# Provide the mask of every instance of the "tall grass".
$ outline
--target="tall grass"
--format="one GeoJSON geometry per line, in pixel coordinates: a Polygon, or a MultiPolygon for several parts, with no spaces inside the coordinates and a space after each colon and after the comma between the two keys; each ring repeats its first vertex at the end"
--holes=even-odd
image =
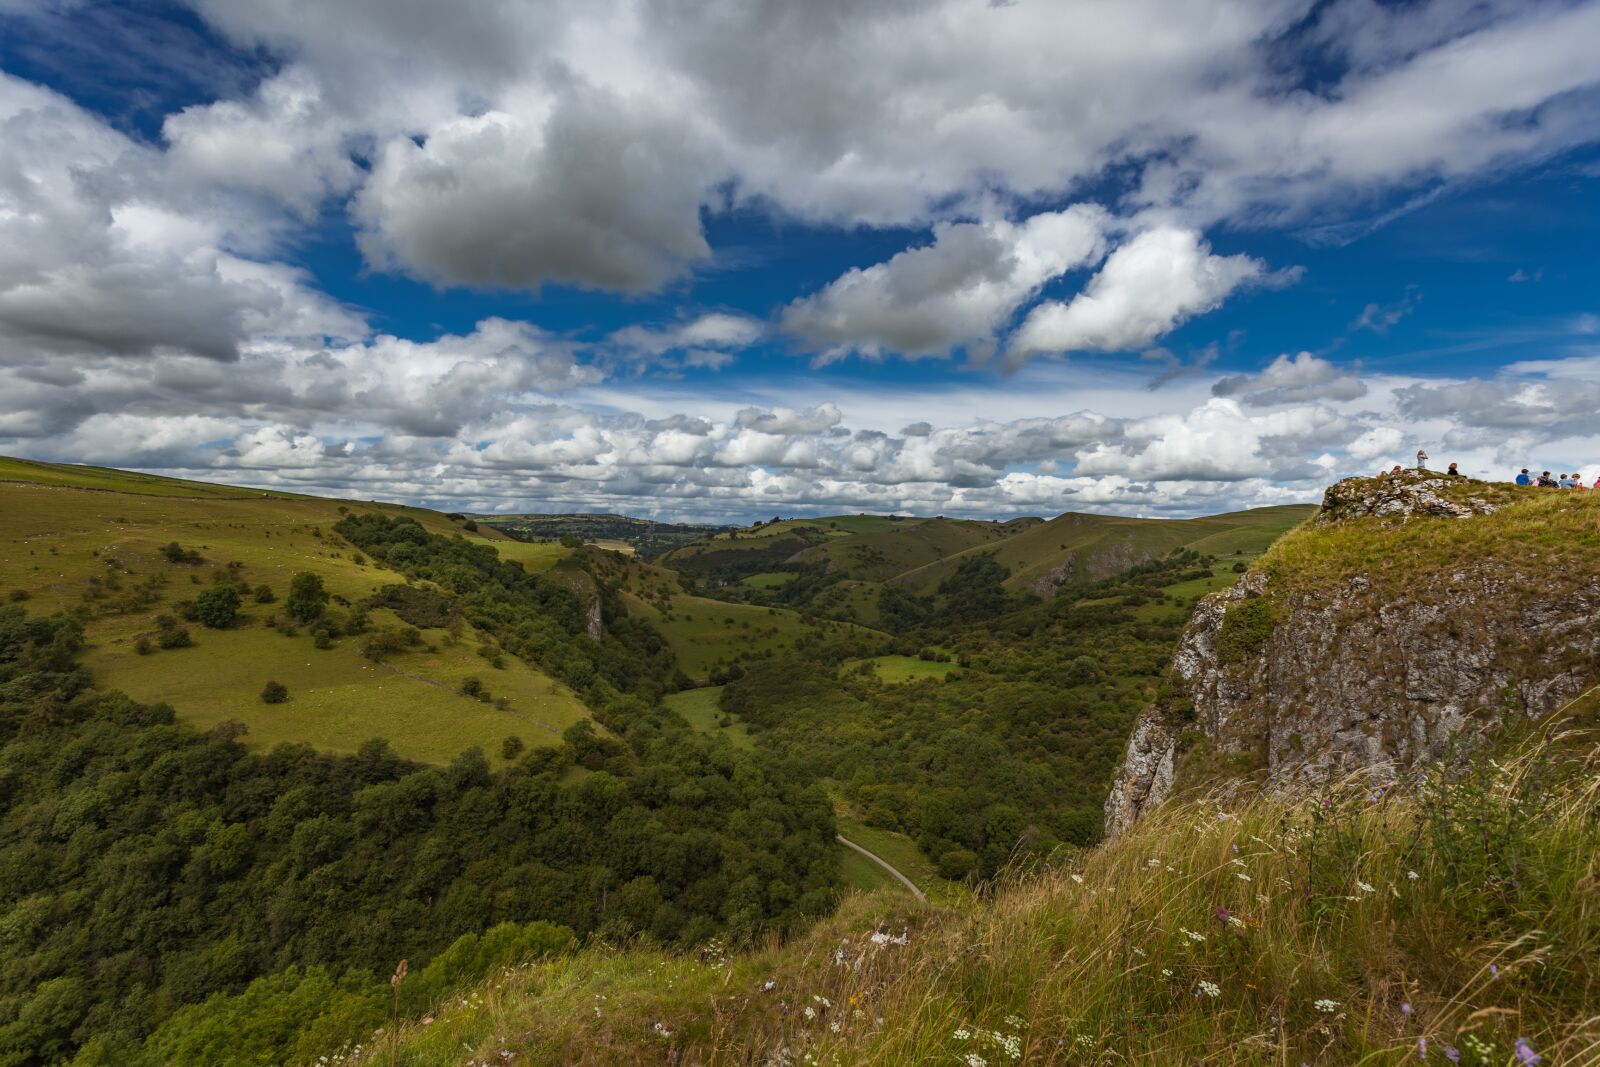
{"type": "Polygon", "coordinates": [[[1357,776],[1314,795],[1223,803],[1216,798],[1161,809],[1120,840],[1040,870],[1012,872],[983,899],[960,909],[916,911],[888,896],[859,896],[799,941],[728,956],[715,947],[695,955],[597,948],[557,961],[508,971],[404,1028],[399,1063],[950,1064],[1282,1064],[1521,1063],[1600,1064],[1600,749],[1562,737],[1523,745],[1515,756],[1463,759],[1406,788],[1382,792],[1357,776]]]}

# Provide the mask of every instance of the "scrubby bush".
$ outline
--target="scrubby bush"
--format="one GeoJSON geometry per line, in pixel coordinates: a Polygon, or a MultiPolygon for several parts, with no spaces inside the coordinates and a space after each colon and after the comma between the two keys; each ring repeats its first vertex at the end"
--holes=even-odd
{"type": "Polygon", "coordinates": [[[169,563],[195,565],[202,562],[202,558],[196,550],[183,548],[177,541],[171,541],[160,548],[160,553],[169,563]]]}
{"type": "Polygon", "coordinates": [[[277,681],[267,681],[261,693],[261,698],[264,703],[271,704],[279,704],[285,702],[288,698],[288,688],[277,681]]]}
{"type": "Polygon", "coordinates": [[[330,596],[326,591],[321,577],[311,572],[298,572],[292,579],[289,593],[285,601],[285,609],[294,618],[305,624],[322,617],[330,596]]]}
{"type": "Polygon", "coordinates": [[[196,620],[209,628],[220,629],[228,627],[235,621],[241,601],[238,591],[233,586],[216,586],[200,593],[196,598],[194,608],[196,620]]]}

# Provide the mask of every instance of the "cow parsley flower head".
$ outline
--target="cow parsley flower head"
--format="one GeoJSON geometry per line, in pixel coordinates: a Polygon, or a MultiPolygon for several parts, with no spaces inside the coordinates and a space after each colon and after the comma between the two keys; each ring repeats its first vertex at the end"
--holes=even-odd
{"type": "Polygon", "coordinates": [[[1203,980],[1198,983],[1196,996],[1203,995],[1215,999],[1219,997],[1221,992],[1220,987],[1215,983],[1203,980]]]}
{"type": "Polygon", "coordinates": [[[1319,1012],[1325,1014],[1331,1014],[1339,1008],[1339,1002],[1325,997],[1314,1002],[1314,1008],[1319,1012]]]}

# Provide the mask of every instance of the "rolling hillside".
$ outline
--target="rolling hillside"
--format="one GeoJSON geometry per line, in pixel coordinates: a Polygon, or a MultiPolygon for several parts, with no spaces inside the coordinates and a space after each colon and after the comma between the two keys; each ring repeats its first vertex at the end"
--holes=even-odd
{"type": "Polygon", "coordinates": [[[735,581],[761,573],[780,572],[792,562],[856,565],[851,548],[863,544],[869,561],[874,563],[887,552],[889,565],[908,552],[928,551],[936,541],[978,536],[974,530],[956,533],[965,526],[998,528],[998,524],[858,514],[805,519],[779,520],[715,534],[667,552],[658,562],[692,577],[735,581]],[[932,536],[903,541],[900,535],[932,523],[941,530],[932,536]],[[810,550],[818,552],[802,561],[799,557],[810,550]]]}
{"type": "Polygon", "coordinates": [[[1166,555],[1176,549],[1192,549],[1203,554],[1249,558],[1260,554],[1276,539],[1314,512],[1314,506],[1289,505],[1187,520],[1165,520],[1071,513],[1022,529],[991,548],[982,545],[894,576],[891,583],[929,593],[952,574],[966,556],[992,552],[996,561],[1010,571],[1006,587],[1048,597],[1067,584],[1104,579],[1137,564],[1166,555]]]}
{"type": "Polygon", "coordinates": [[[685,590],[677,574],[663,566],[603,554],[595,556],[597,571],[605,582],[615,585],[630,615],[645,620],[666,640],[676,655],[678,668],[697,684],[706,684],[713,672],[791,652],[800,642],[847,642],[853,647],[871,648],[888,642],[888,636],[862,626],[826,619],[809,620],[788,609],[731,602],[693,594],[685,590]]]}
{"type": "MultiPolygon", "coordinates": [[[[415,519],[426,530],[496,547],[536,569],[556,561],[548,546],[521,545],[495,530],[465,531],[461,522],[425,509],[298,496],[107,470],[0,458],[0,591],[38,614],[66,610],[81,617],[89,646],[82,659],[100,686],[123,690],[139,701],[169,701],[185,720],[201,728],[242,722],[245,744],[264,749],[283,741],[306,742],[329,752],[353,752],[371,737],[386,737],[400,756],[443,764],[474,745],[499,762],[504,739],[515,735],[530,745],[554,743],[561,731],[589,714],[570,688],[513,656],[493,667],[494,642],[469,623],[453,633],[442,626],[421,629],[422,641],[376,662],[360,654],[361,636],[334,637],[319,649],[314,626],[273,628],[295,573],[312,573],[322,580],[335,612],[346,613],[398,577],[375,566],[332,530],[350,510],[415,519]],[[247,589],[234,624],[218,630],[184,619],[192,647],[160,648],[157,622],[223,579],[247,589]],[[268,680],[287,686],[289,700],[266,705],[259,696],[268,680]],[[161,550],[173,541],[200,561],[171,563],[161,550]],[[492,702],[461,694],[468,678],[480,679],[492,702]],[[257,603],[256,589],[271,589],[271,603],[257,603]]],[[[370,609],[369,624],[375,631],[405,625],[390,609],[370,609]]]]}

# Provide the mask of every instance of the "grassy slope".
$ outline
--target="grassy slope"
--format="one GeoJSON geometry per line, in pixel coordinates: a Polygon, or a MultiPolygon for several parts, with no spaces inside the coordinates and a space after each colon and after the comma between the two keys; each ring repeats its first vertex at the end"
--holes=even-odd
{"type": "Polygon", "coordinates": [[[1287,530],[1301,522],[1315,510],[1310,505],[1274,507],[1191,520],[1168,520],[1068,513],[1044,523],[1028,526],[991,549],[981,546],[900,575],[892,581],[929,592],[952,573],[966,554],[990,552],[1012,572],[1006,584],[1015,589],[1031,588],[1057,574],[1066,580],[1102,578],[1142,559],[1164,555],[1179,547],[1222,555],[1256,556],[1287,530]]]}
{"type": "MultiPolygon", "coordinates": [[[[90,647],[83,659],[100,683],[146,701],[169,701],[183,718],[203,727],[232,719],[248,725],[247,743],[267,747],[280,741],[303,741],[331,751],[352,751],[367,739],[383,735],[405,757],[442,764],[474,744],[498,762],[501,740],[514,733],[530,745],[547,741],[588,712],[570,692],[542,673],[510,658],[498,672],[472,653],[478,639],[469,629],[461,646],[399,657],[392,666],[415,678],[372,666],[356,654],[357,639],[342,639],[333,650],[317,651],[306,631],[291,639],[259,623],[281,605],[245,605],[240,625],[225,632],[190,624],[196,647],[135,656],[132,641],[151,629],[150,617],[202,591],[213,567],[238,560],[250,585],[267,584],[283,597],[293,574],[304,569],[321,575],[329,592],[355,603],[398,576],[370,565],[359,565],[330,532],[342,505],[409,515],[435,533],[461,532],[447,517],[427,510],[273,494],[103,470],[0,460],[0,591],[21,587],[30,593],[29,611],[48,612],[79,606],[90,577],[108,574],[107,560],[133,572],[118,575],[128,586],[150,574],[166,577],[162,601],[133,615],[99,614],[85,622],[90,647]],[[508,712],[460,696],[452,690],[468,673],[480,676],[493,694],[513,701],[508,712]],[[168,564],[156,551],[172,539],[199,550],[207,562],[197,567],[168,564]],[[277,707],[260,703],[259,692],[269,678],[287,685],[292,699],[277,707]]],[[[544,547],[518,544],[496,531],[482,530],[472,537],[515,552],[544,547]]],[[[443,631],[426,631],[429,642],[442,643],[443,631]]]]}
{"type": "Polygon", "coordinates": [[[1358,575],[1368,578],[1380,592],[1398,587],[1417,571],[1442,572],[1459,563],[1477,563],[1496,558],[1505,561],[1506,575],[1531,574],[1545,596],[1555,583],[1586,578],[1600,572],[1600,492],[1552,490],[1464,480],[1445,489],[1443,496],[1488,498],[1500,508],[1495,514],[1475,516],[1469,521],[1419,521],[1403,523],[1373,519],[1307,525],[1278,541],[1259,561],[1280,588],[1328,588],[1358,575]]]}
{"type": "Polygon", "coordinates": [[[692,678],[703,679],[717,665],[730,664],[740,656],[752,657],[783,652],[809,632],[835,633],[850,630],[868,633],[864,628],[832,620],[809,624],[797,613],[784,609],[727,602],[685,593],[675,573],[663,566],[612,557],[607,564],[621,581],[622,595],[630,611],[650,622],[674,650],[681,669],[692,678]]]}
{"type": "Polygon", "coordinates": [[[859,533],[835,539],[802,551],[792,557],[796,564],[821,564],[830,573],[844,573],[861,580],[880,581],[967,550],[993,545],[1007,538],[1011,532],[997,524],[972,520],[928,519],[897,523],[893,528],[859,533]]]}
{"type": "Polygon", "coordinates": [[[899,684],[927,679],[944,680],[952,673],[959,673],[959,668],[952,662],[925,661],[913,656],[891,654],[867,659],[846,661],[841,670],[848,671],[859,668],[862,663],[871,663],[876,677],[881,681],[891,684],[899,684]]]}
{"type": "MultiPolygon", "coordinates": [[[[429,1025],[407,1024],[400,1030],[400,1061],[413,1067],[499,1061],[576,1064],[765,1062],[779,1048],[794,1062],[879,1065],[1132,1063],[1445,1065],[1447,1047],[1462,1049],[1461,1063],[1502,1065],[1520,1062],[1514,1043],[1522,1038],[1550,1064],[1599,1063],[1600,911],[1593,885],[1600,847],[1591,747],[1502,761],[1460,778],[1451,804],[1465,822],[1434,819],[1441,807],[1394,796],[1377,805],[1359,780],[1314,797],[1169,806],[1113,843],[1001,886],[992,898],[921,911],[886,893],[856,897],[801,939],[732,956],[597,948],[505,973],[441,1006],[429,1025]]],[[[387,1050],[355,1061],[387,1064],[387,1050]]]]}
{"type": "Polygon", "coordinates": [[[719,725],[725,714],[717,705],[723,686],[709,686],[673,693],[664,698],[664,703],[684,718],[692,728],[700,732],[725,737],[737,748],[749,749],[754,747],[754,742],[746,725],[736,716],[728,715],[732,723],[726,727],[719,725]]]}

